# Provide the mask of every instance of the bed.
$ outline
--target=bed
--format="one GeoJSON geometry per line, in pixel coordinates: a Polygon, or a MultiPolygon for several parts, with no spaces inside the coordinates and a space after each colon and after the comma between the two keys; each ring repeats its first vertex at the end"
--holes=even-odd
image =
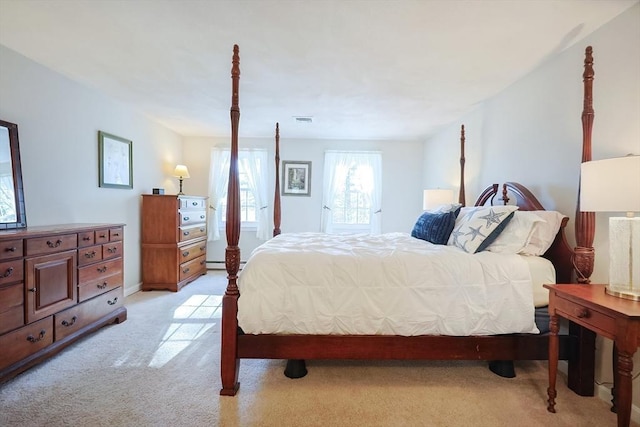
{"type": "MultiPolygon", "coordinates": [[[[271,280],[279,290],[267,291],[258,284],[250,284],[248,276],[266,279],[268,265],[281,265],[267,249],[301,256],[295,249],[300,237],[280,233],[279,166],[279,128],[276,124],[274,224],[274,238],[253,252],[241,274],[244,300],[240,296],[239,276],[240,258],[239,180],[237,167],[239,107],[239,48],[235,45],[232,60],[231,153],[226,230],[227,244],[225,261],[228,275],[228,285],[222,302],[221,395],[235,395],[239,388],[238,376],[241,358],[288,359],[285,375],[294,378],[306,375],[305,360],[330,359],[486,360],[491,362],[521,360],[548,360],[548,334],[540,333],[535,322],[531,281],[512,297],[502,298],[504,287],[495,292],[470,293],[463,297],[475,299],[483,293],[488,301],[501,294],[500,304],[507,304],[506,313],[524,312],[517,322],[505,322],[516,329],[504,329],[504,323],[489,326],[481,319],[470,326],[453,326],[449,321],[431,322],[444,325],[446,329],[424,330],[419,319],[406,328],[411,319],[411,309],[401,305],[402,283],[379,297],[379,301],[393,300],[398,303],[397,317],[386,317],[384,321],[368,321],[360,315],[351,317],[355,325],[338,316],[320,322],[320,326],[314,325],[310,315],[302,321],[299,317],[284,325],[278,300],[290,306],[291,300],[314,301],[328,289],[308,291],[301,288],[305,281],[298,273],[272,268],[275,279],[271,280]],[[253,311],[270,314],[277,320],[267,327],[267,320],[247,316],[253,311]],[[251,300],[259,302],[265,299],[277,300],[274,306],[250,306],[251,300]],[[297,291],[283,285],[292,278],[297,291]],[[267,258],[261,261],[256,252],[266,254],[267,258]],[[252,295],[249,289],[252,285],[258,293],[252,295]]],[[[571,323],[560,337],[560,359],[568,361],[569,387],[580,395],[592,396],[594,389],[594,364],[595,334],[571,323]]],[[[493,184],[483,191],[473,205],[482,209],[510,210],[543,212],[544,208],[532,193],[521,184],[510,182],[501,185],[493,184]]],[[[566,242],[565,230],[569,218],[563,217],[549,247],[539,259],[551,263],[558,283],[572,283],[576,264],[575,253],[566,242]]],[[[375,237],[384,240],[378,247],[392,247],[414,258],[419,257],[412,251],[432,251],[434,246],[402,233],[375,237]]],[[[351,253],[354,247],[362,247],[366,253],[372,246],[365,236],[352,236],[337,243],[351,253]]],[[[343,276],[353,276],[352,260],[349,256],[340,258],[346,263],[338,268],[324,267],[324,271],[341,271],[343,276]]],[[[388,277],[415,275],[407,273],[404,259],[391,261],[395,268],[388,277]]],[[[462,129],[461,179],[460,198],[464,204],[464,129],[462,129]]],[[[328,245],[327,237],[314,233],[302,237],[322,247],[328,245]]],[[[469,255],[470,258],[492,258],[492,272],[504,268],[496,257],[469,255]]],[[[362,295],[372,295],[359,289],[349,300],[363,299],[362,295]]],[[[322,280],[329,286],[339,278],[334,274],[322,280]]],[[[354,312],[354,306],[344,306],[341,314],[354,312]]],[[[452,304],[458,320],[465,316],[465,311],[458,312],[452,304]]],[[[313,305],[311,311],[322,314],[324,309],[313,305]]],[[[328,256],[328,265],[336,267],[336,260],[328,256]]],[[[443,281],[431,280],[432,288],[443,281]]],[[[457,257],[462,251],[453,251],[457,257]]],[[[582,271],[579,277],[586,279],[582,271]]]]}

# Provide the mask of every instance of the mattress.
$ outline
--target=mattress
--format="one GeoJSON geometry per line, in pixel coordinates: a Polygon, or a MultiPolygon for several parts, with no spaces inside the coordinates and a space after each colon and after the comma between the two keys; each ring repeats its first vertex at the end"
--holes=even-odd
{"type": "Polygon", "coordinates": [[[534,321],[534,275],[538,289],[548,280],[548,265],[536,258],[483,252],[471,255],[454,246],[436,245],[412,237],[406,233],[390,233],[379,235],[329,235],[321,233],[288,233],[276,237],[254,249],[239,277],[238,323],[244,332],[250,334],[337,334],[360,335],[445,335],[456,336],[516,333],[539,333],[534,321]]]}

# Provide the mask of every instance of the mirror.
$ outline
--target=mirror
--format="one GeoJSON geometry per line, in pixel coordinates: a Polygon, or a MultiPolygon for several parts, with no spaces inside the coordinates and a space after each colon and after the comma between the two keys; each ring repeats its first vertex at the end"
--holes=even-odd
{"type": "Polygon", "coordinates": [[[9,229],[22,228],[26,227],[26,216],[23,189],[17,124],[12,123],[0,120],[0,229],[9,229]]]}

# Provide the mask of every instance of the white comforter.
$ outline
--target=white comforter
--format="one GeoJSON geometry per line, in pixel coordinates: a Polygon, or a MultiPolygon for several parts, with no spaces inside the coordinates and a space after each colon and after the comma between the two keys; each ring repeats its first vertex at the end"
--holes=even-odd
{"type": "Polygon", "coordinates": [[[412,237],[405,233],[390,233],[376,236],[366,235],[330,235],[319,233],[281,234],[255,249],[239,276],[238,284],[240,291],[238,321],[244,333],[301,334],[400,335],[409,336],[429,334],[457,336],[539,332],[534,323],[534,309],[531,278],[526,264],[519,256],[483,252],[471,255],[455,247],[436,245],[412,237]]]}

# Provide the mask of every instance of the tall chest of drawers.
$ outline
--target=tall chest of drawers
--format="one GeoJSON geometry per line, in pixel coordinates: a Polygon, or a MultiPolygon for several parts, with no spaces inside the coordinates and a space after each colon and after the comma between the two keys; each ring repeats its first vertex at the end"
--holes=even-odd
{"type": "Polygon", "coordinates": [[[107,324],[126,320],[127,311],[123,304],[123,240],[124,224],[71,224],[48,227],[34,227],[0,232],[0,350],[0,383],[8,379],[51,356],[81,337],[107,324]]]}
{"type": "Polygon", "coordinates": [[[142,195],[142,290],[164,290],[177,291],[187,284],[206,273],[207,219],[206,197],[179,195],[142,195]]]}

